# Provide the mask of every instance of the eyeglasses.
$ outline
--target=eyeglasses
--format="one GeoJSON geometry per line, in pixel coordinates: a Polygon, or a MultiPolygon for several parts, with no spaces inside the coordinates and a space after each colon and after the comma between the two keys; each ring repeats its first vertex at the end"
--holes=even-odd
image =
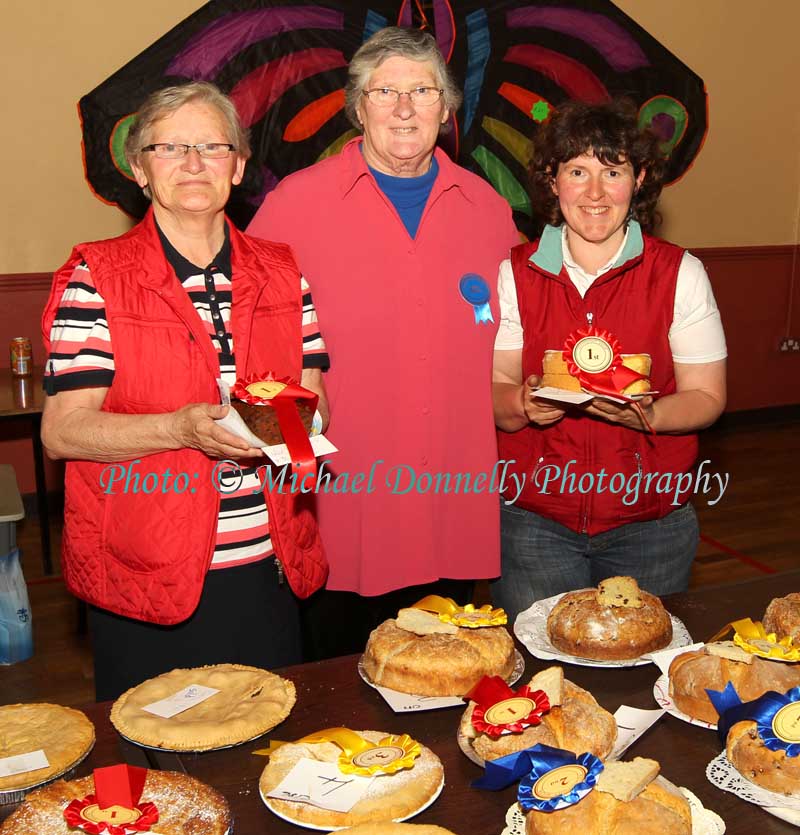
{"type": "Polygon", "coordinates": [[[234,145],[229,143],[204,143],[194,144],[172,143],[155,143],[142,148],[141,152],[153,152],[156,157],[163,159],[177,159],[185,157],[191,149],[195,149],[202,158],[216,159],[228,157],[236,149],[234,145]]]}
{"type": "Polygon", "coordinates": [[[409,91],[399,91],[393,88],[383,87],[363,90],[363,95],[367,97],[370,102],[380,107],[394,107],[399,101],[401,96],[407,95],[411,103],[417,106],[429,106],[438,102],[444,91],[440,89],[432,87],[421,86],[409,91]]]}

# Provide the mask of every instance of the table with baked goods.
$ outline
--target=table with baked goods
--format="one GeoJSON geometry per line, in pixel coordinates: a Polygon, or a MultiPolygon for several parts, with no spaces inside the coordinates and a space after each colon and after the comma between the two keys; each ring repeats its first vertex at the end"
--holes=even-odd
{"type": "MultiPolygon", "coordinates": [[[[504,828],[506,812],[515,799],[515,787],[495,792],[472,789],[469,784],[484,773],[465,757],[457,745],[456,732],[462,711],[458,708],[395,714],[378,693],[358,676],[356,655],[296,666],[277,671],[296,684],[297,702],[289,717],[270,734],[240,746],[205,753],[175,754],[141,748],[122,739],[109,722],[110,704],[94,704],[83,708],[96,727],[97,741],[92,752],[75,772],[81,776],[93,768],[120,762],[188,773],[220,791],[227,798],[234,816],[234,835],[301,833],[302,829],[278,818],[267,809],[259,796],[258,779],[267,760],[253,751],[265,748],[270,740],[294,740],[324,728],[339,726],[409,734],[434,751],[444,764],[445,786],[438,800],[412,820],[416,823],[438,824],[462,835],[500,835],[504,828]]],[[[656,758],[666,778],[689,789],[708,807],[723,817],[729,835],[789,835],[796,827],[729,793],[717,789],[706,779],[706,765],[723,749],[715,732],[665,714],[625,755],[656,758]]],[[[707,640],[729,621],[746,617],[759,618],[772,598],[800,588],[800,570],[663,598],[666,608],[684,622],[695,641],[707,640]]],[[[620,705],[654,709],[653,686],[660,673],[653,664],[621,669],[607,669],[569,665],[564,669],[570,680],[589,690],[603,707],[612,712],[620,705]]],[[[526,667],[522,682],[550,663],[536,659],[523,649],[526,667]]],[[[0,820],[9,814],[14,806],[0,807],[0,820]]]]}

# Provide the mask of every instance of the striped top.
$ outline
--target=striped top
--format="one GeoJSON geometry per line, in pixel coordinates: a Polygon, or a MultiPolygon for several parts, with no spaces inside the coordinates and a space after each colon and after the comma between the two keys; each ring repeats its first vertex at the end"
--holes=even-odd
{"type": "MultiPolygon", "coordinates": [[[[111,335],[105,313],[105,302],[94,285],[87,265],[82,263],[75,268],[65,289],[51,331],[51,352],[47,361],[48,373],[45,377],[45,390],[50,396],[62,391],[93,387],[110,387],[115,370],[111,335]]],[[[232,294],[230,276],[232,271],[229,232],[226,224],[224,243],[219,253],[205,269],[199,268],[178,253],[159,229],[159,234],[166,257],[187,292],[211,339],[218,354],[221,378],[232,386],[236,381],[235,351],[230,324],[232,294]]],[[[220,483],[234,485],[236,489],[221,496],[215,548],[211,568],[216,569],[258,561],[272,555],[267,508],[255,468],[241,468],[226,478],[220,473],[220,483]]],[[[301,276],[302,308],[303,367],[327,369],[329,362],[308,283],[301,276]]]]}

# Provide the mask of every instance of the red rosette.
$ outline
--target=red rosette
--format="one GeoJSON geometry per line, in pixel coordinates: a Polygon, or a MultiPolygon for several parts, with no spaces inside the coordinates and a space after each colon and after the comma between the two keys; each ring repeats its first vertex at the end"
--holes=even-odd
{"type": "Polygon", "coordinates": [[[68,826],[79,829],[91,835],[133,835],[138,832],[148,832],[159,819],[159,813],[155,804],[151,802],[138,803],[133,809],[140,814],[136,821],[128,821],[123,823],[101,820],[97,821],[89,820],[85,815],[87,810],[97,807],[96,795],[92,794],[80,799],[76,799],[70,802],[63,811],[63,816],[68,826]]]}
{"type": "Polygon", "coordinates": [[[485,676],[465,697],[476,703],[472,713],[471,721],[475,730],[495,739],[506,733],[520,733],[529,727],[539,725],[544,714],[550,711],[550,705],[546,693],[541,690],[532,690],[526,685],[515,691],[499,676],[485,676]]]}
{"type": "Polygon", "coordinates": [[[622,349],[619,339],[611,332],[606,329],[590,325],[577,329],[569,334],[565,340],[562,355],[570,375],[578,379],[582,387],[592,393],[603,394],[633,402],[633,400],[622,393],[624,389],[634,382],[647,378],[624,365],[622,359],[622,349]],[[600,371],[593,372],[580,367],[574,359],[574,351],[577,344],[585,338],[596,338],[608,344],[611,354],[611,362],[600,371]]]}
{"type": "Polygon", "coordinates": [[[312,409],[317,407],[318,395],[300,385],[289,377],[277,377],[271,373],[265,374],[254,374],[238,379],[231,390],[231,396],[250,405],[260,405],[273,408],[276,413],[280,430],[292,460],[292,465],[301,480],[307,475],[316,475],[316,459],[305,428],[302,423],[295,403],[297,399],[310,401],[312,409]],[[247,392],[247,386],[262,381],[279,383],[284,387],[270,398],[264,398],[247,392]]]}

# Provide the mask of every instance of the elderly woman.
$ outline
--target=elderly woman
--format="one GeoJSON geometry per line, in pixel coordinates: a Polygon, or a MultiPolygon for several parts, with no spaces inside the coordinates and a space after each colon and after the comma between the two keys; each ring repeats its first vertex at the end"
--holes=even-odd
{"type": "Polygon", "coordinates": [[[247,238],[225,219],[224,208],[232,186],[239,183],[251,150],[232,102],[210,83],[192,83],[155,92],[145,101],[127,138],[126,153],[135,177],[153,204],[143,221],[121,238],[78,245],[56,276],[42,323],[48,353],[42,438],[50,457],[67,459],[65,523],[62,566],[69,589],[89,604],[98,700],[112,698],[145,678],[174,668],[230,661],[267,667],[300,661],[299,605],[283,577],[324,581],[324,560],[314,520],[291,496],[263,491],[255,465],[265,462],[260,451],[216,423],[229,408],[221,405],[217,381],[269,372],[298,379],[321,395],[321,411],[326,411],[320,369],[328,363],[310,294],[287,247],[247,238]]]}
{"type": "MultiPolygon", "coordinates": [[[[686,589],[698,539],[698,527],[687,489],[697,450],[696,431],[716,421],[726,401],[725,340],[715,300],[702,263],[681,248],[646,234],[653,227],[664,167],[655,137],[638,129],[636,108],[620,100],[602,105],[566,103],[537,134],[532,164],[533,202],[547,223],[539,239],[515,248],[500,270],[501,324],[495,346],[494,398],[501,459],[513,460],[509,475],[514,482],[502,511],[502,577],[493,586],[494,599],[514,616],[538,599],[594,584],[611,575],[632,575],[648,591],[661,595],[686,589]],[[650,389],[658,393],[634,403],[596,398],[577,408],[537,396],[546,349],[576,357],[571,346],[585,336],[584,348],[651,354],[650,389]]],[[[593,358],[577,358],[571,373],[592,369],[593,358]]]]}
{"type": "Polygon", "coordinates": [[[318,519],[331,567],[326,593],[313,601],[310,615],[317,656],[362,650],[371,627],[432,590],[466,601],[471,597],[473,579],[495,576],[499,570],[498,497],[492,475],[496,457],[491,398],[491,355],[499,312],[493,286],[500,263],[518,239],[508,206],[487,183],[458,166],[436,147],[437,136],[462,100],[433,38],[420,31],[390,27],[377,32],[358,49],[350,64],[345,94],[347,114],[363,134],[346,145],[341,153],[284,179],[267,197],[248,230],[256,236],[289,242],[305,275],[312,281],[334,366],[325,378],[334,415],[330,436],[340,450],[330,466],[340,477],[341,490],[318,493],[318,519]]]}

